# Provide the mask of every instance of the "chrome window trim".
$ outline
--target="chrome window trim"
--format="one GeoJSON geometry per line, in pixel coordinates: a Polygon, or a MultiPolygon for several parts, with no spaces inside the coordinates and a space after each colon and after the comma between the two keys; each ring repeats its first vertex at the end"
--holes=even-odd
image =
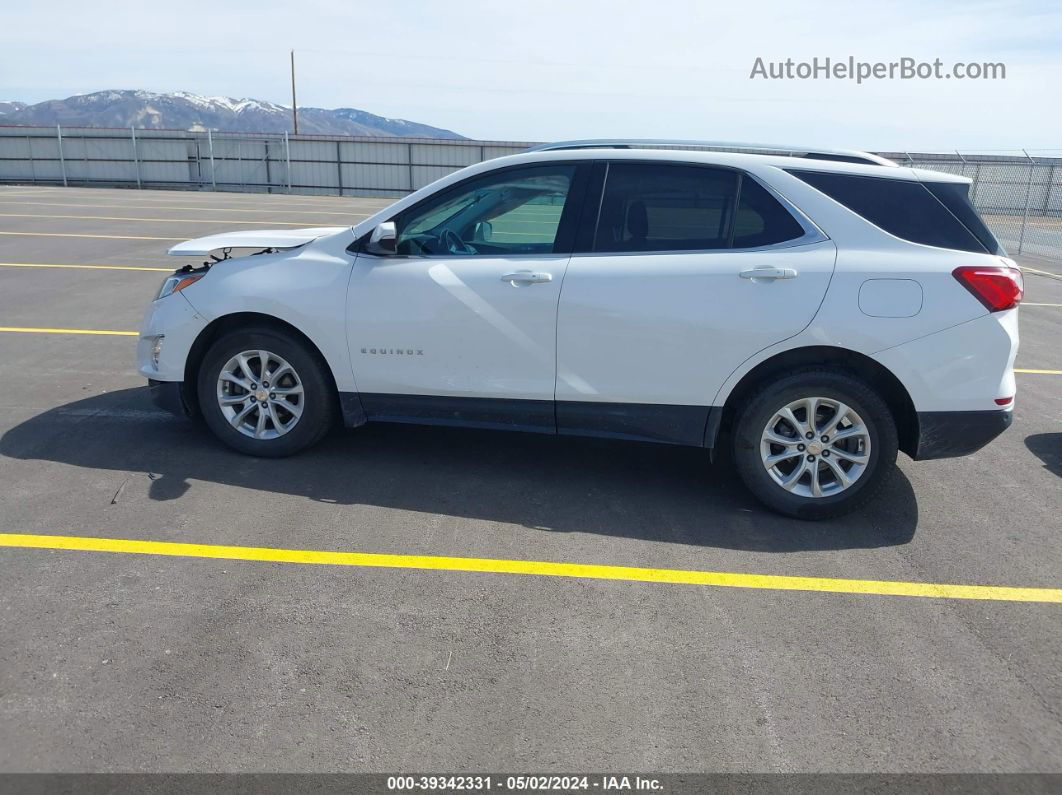
{"type": "Polygon", "coordinates": [[[357,254],[358,258],[364,256],[388,261],[421,259],[467,261],[474,261],[486,258],[501,260],[524,258],[534,258],[539,260],[556,259],[568,260],[572,257],[573,253],[558,253],[554,252],[542,253],[480,254],[461,255],[457,254],[426,254],[422,255],[396,254],[384,256],[376,255],[362,251],[357,254]]]}
{"type": "Polygon", "coordinates": [[[758,247],[740,248],[686,249],[603,252],[574,252],[571,257],[617,257],[621,256],[666,255],[670,256],[696,254],[700,255],[758,253],[777,250],[796,248],[830,242],[828,237],[822,236],[817,238],[809,237],[796,238],[792,240],[758,247]]]}
{"type": "MultiPolygon", "coordinates": [[[[741,168],[727,165],[690,163],[683,161],[667,161],[625,159],[613,162],[624,164],[633,163],[673,165],[722,170],[736,172],[744,178],[752,179],[780,203],[804,231],[802,236],[789,240],[757,247],[696,249],[671,249],[607,252],[592,251],[564,253],[553,252],[468,255],[445,254],[431,255],[426,254],[414,255],[394,254],[385,259],[474,259],[480,256],[489,256],[508,259],[584,256],[617,256],[673,254],[746,253],[776,250],[815,244],[831,240],[801,209],[758,176],[741,168]]],[[[604,163],[606,169],[598,200],[598,206],[594,224],[594,241],[596,236],[612,161],[602,158],[599,162],[604,163]]],[[[489,170],[461,182],[466,182],[493,172],[525,167],[521,165],[489,170]]],[[[438,194],[426,196],[422,201],[403,210],[388,220],[393,220],[401,214],[429,201],[438,194]]],[[[459,182],[442,190],[447,191],[463,183],[459,182]]],[[[374,256],[362,251],[358,256],[374,256]]]]}

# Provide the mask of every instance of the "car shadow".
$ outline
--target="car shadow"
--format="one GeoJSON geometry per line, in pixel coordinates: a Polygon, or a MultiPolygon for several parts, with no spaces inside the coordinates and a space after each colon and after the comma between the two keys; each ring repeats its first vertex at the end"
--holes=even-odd
{"type": "Polygon", "coordinates": [[[0,454],[17,459],[53,461],[86,468],[150,473],[150,498],[161,501],[182,499],[194,492],[196,480],[287,494],[339,505],[367,505],[509,523],[551,532],[579,532],[752,551],[779,552],[881,547],[909,543],[917,527],[918,510],[911,482],[897,469],[882,495],[861,511],[841,519],[810,523],[781,517],[759,506],[725,462],[711,465],[703,449],[593,439],[423,426],[376,424],[333,434],[312,450],[288,459],[255,459],[226,449],[200,424],[169,416],[152,407],[145,387],[102,394],[49,410],[9,430],[0,440],[0,454]]]}
{"type": "Polygon", "coordinates": [[[1031,435],[1025,438],[1026,447],[1043,462],[1044,468],[1056,475],[1062,477],[1062,432],[1057,432],[1031,435]]]}

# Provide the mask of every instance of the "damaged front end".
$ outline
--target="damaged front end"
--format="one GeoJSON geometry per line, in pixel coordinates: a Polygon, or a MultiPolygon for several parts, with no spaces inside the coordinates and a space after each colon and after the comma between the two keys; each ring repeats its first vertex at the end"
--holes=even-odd
{"type": "Polygon", "coordinates": [[[320,237],[341,231],[346,227],[316,227],[292,230],[247,230],[222,233],[185,241],[170,248],[167,254],[177,257],[208,257],[199,265],[186,265],[176,270],[173,275],[165,279],[154,300],[159,300],[182,290],[203,278],[214,264],[233,258],[291,250],[302,246],[320,237]],[[239,252],[234,256],[234,250],[239,252]]]}
{"type": "Polygon", "coordinates": [[[291,230],[250,230],[222,233],[186,241],[170,248],[168,252],[170,256],[185,257],[211,256],[216,251],[230,252],[235,249],[245,249],[250,253],[258,253],[268,250],[280,251],[292,249],[306,244],[318,238],[342,231],[349,227],[317,227],[291,230]]]}

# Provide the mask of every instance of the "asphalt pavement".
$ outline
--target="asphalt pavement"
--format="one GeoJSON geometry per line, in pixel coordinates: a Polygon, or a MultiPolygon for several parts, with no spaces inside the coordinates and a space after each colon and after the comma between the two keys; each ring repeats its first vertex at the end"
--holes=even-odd
{"type": "Polygon", "coordinates": [[[1062,280],[1062,266],[1038,260],[1027,277],[1019,369],[1019,389],[1012,429],[967,459],[901,463],[886,493],[860,514],[818,524],[786,519],[761,509],[725,464],[711,465],[702,449],[426,427],[376,425],[338,433],[307,453],[280,461],[245,458],[217,444],[206,430],[152,407],[134,363],[135,337],[66,331],[133,331],[171,262],[164,251],[178,241],[227,229],[351,224],[383,205],[375,199],[0,186],[0,327],[27,330],[0,332],[0,533],[446,558],[529,561],[735,574],[740,587],[430,568],[393,568],[0,546],[0,771],[281,771],[1062,772],[1062,603],[904,596],[759,587],[743,575],[1059,589],[1062,584],[1062,280]]]}

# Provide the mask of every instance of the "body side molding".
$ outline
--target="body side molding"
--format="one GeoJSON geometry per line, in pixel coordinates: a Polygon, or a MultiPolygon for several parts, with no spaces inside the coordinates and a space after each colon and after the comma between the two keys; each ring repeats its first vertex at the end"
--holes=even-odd
{"type": "Polygon", "coordinates": [[[621,439],[701,447],[714,443],[722,411],[722,407],[574,401],[561,401],[403,394],[345,392],[340,395],[344,421],[349,428],[367,421],[454,426],[621,439]]]}

